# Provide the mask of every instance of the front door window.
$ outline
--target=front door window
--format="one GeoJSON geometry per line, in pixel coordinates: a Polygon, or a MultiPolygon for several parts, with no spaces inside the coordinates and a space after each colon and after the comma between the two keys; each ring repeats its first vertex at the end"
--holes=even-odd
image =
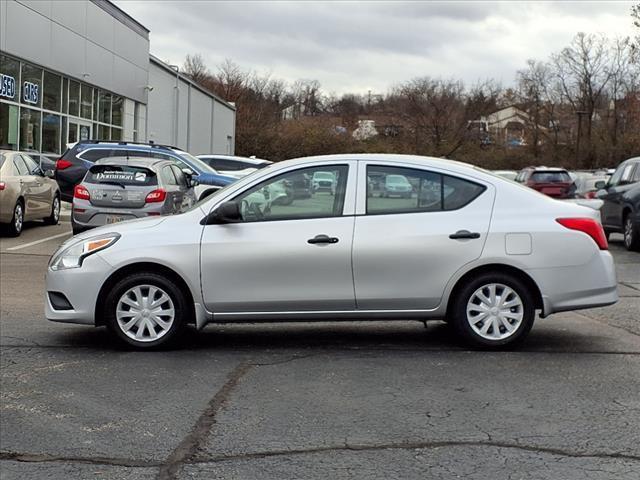
{"type": "Polygon", "coordinates": [[[348,171],[348,165],[333,165],[294,170],[270,179],[242,194],[234,200],[240,204],[242,218],[246,222],[285,220],[331,217],[342,215],[348,171]]]}

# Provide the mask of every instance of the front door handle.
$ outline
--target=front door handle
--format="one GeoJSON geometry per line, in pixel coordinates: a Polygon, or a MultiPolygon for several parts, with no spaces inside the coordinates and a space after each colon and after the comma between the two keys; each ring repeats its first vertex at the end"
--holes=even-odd
{"type": "Polygon", "coordinates": [[[467,230],[460,230],[455,233],[450,235],[449,236],[450,239],[476,239],[480,238],[480,233],[476,232],[471,232],[467,230]]]}
{"type": "Polygon", "coordinates": [[[339,239],[335,237],[329,237],[328,235],[320,234],[308,240],[309,245],[310,244],[333,244],[338,243],[339,239]]]}

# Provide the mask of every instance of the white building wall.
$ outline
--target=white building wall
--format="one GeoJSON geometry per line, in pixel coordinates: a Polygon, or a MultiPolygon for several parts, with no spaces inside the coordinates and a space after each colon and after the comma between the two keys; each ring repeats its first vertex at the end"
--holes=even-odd
{"type": "Polygon", "coordinates": [[[235,131],[235,109],[206,92],[181,75],[176,82],[176,71],[152,58],[149,69],[149,84],[152,88],[148,96],[147,118],[148,139],[157,143],[173,145],[195,154],[214,153],[233,154],[235,131]],[[179,93],[176,106],[176,89],[179,93]]]}
{"type": "Polygon", "coordinates": [[[135,110],[135,102],[129,99],[125,99],[123,110],[123,141],[134,141],[135,110]]]}
{"type": "Polygon", "coordinates": [[[213,135],[210,149],[212,153],[233,155],[235,151],[235,110],[230,109],[220,102],[216,101],[214,105],[213,135]]]}

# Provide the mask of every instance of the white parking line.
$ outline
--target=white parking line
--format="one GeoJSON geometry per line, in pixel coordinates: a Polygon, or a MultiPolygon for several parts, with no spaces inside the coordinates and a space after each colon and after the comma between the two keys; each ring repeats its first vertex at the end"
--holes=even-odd
{"type": "Polygon", "coordinates": [[[59,234],[48,237],[35,241],[20,245],[12,247],[5,249],[8,251],[13,251],[22,249],[50,241],[51,240],[65,236],[69,236],[73,234],[70,232],[66,232],[59,234]]]}

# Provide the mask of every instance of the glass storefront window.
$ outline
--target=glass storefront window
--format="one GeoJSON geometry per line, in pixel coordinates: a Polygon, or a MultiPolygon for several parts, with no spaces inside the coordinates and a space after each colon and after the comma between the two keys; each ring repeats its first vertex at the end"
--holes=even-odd
{"type": "Polygon", "coordinates": [[[79,116],[80,94],[80,83],[70,80],[69,83],[69,105],[68,110],[69,114],[75,116],[79,116]]]}
{"type": "Polygon", "coordinates": [[[98,105],[99,93],[100,91],[96,88],[95,90],[94,88],[93,105],[93,111],[92,120],[96,121],[97,120],[98,112],[98,105]]]}
{"type": "Polygon", "coordinates": [[[111,123],[111,94],[107,92],[100,91],[99,96],[99,104],[98,121],[104,123],[111,123]]]}
{"type": "Polygon", "coordinates": [[[113,127],[111,129],[111,140],[115,140],[119,141],[122,140],[122,129],[113,127]]]}
{"type": "Polygon", "coordinates": [[[63,78],[62,89],[62,112],[64,113],[68,113],[68,83],[69,83],[67,78],[63,78]]]}
{"type": "Polygon", "coordinates": [[[110,140],[110,127],[103,125],[99,125],[99,127],[97,139],[102,140],[110,140]]]}
{"type": "Polygon", "coordinates": [[[0,148],[16,150],[18,149],[18,107],[14,105],[10,105],[5,103],[0,103],[0,148]]]}
{"type": "Polygon", "coordinates": [[[35,110],[22,107],[20,114],[20,150],[31,150],[40,151],[40,135],[41,113],[40,111],[35,110]]]}
{"type": "Polygon", "coordinates": [[[4,55],[0,55],[0,98],[18,102],[20,77],[20,65],[18,61],[4,55]]]}
{"type": "Polygon", "coordinates": [[[63,116],[61,120],[62,120],[61,140],[62,144],[61,146],[63,151],[66,150],[67,136],[67,117],[63,116]]]}
{"type": "Polygon", "coordinates": [[[124,101],[123,97],[118,96],[113,94],[112,101],[112,117],[111,124],[115,125],[122,126],[123,108],[124,101]]]}
{"type": "Polygon", "coordinates": [[[81,109],[80,116],[84,118],[91,119],[92,114],[93,96],[93,88],[83,84],[81,87],[81,109]]]}
{"type": "Polygon", "coordinates": [[[60,111],[61,103],[61,76],[45,71],[44,74],[43,107],[45,109],[56,111],[60,111]]]}
{"type": "Polygon", "coordinates": [[[60,117],[61,116],[47,113],[43,113],[42,122],[42,151],[49,153],[60,153],[60,117]]]}
{"type": "Polygon", "coordinates": [[[42,87],[42,81],[43,71],[41,68],[35,67],[26,63],[22,63],[21,80],[21,93],[20,98],[21,102],[30,106],[37,107],[41,107],[42,87]]]}

